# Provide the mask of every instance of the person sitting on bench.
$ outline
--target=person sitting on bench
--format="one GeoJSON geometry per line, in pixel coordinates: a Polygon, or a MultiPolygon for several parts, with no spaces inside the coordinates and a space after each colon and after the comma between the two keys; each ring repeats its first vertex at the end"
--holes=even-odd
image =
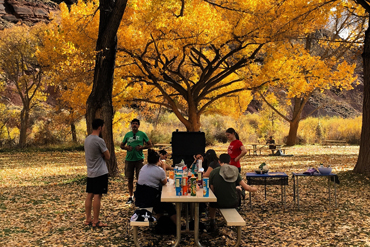
{"type": "Polygon", "coordinates": [[[141,169],[138,180],[135,193],[135,206],[142,208],[153,207],[153,211],[157,214],[157,220],[162,216],[164,212],[167,212],[172,221],[176,224],[176,211],[174,206],[172,203],[168,203],[160,202],[161,193],[162,185],[166,185],[167,181],[166,174],[162,167],[157,165],[160,161],[160,157],[158,153],[151,149],[148,149],[148,164],[144,165],[141,169]]]}
{"type": "Polygon", "coordinates": [[[230,156],[227,154],[221,154],[219,158],[220,162],[220,167],[215,168],[211,173],[209,178],[209,182],[210,188],[213,192],[217,198],[217,202],[211,202],[209,205],[210,227],[211,232],[215,230],[216,222],[215,223],[216,208],[236,208],[240,206],[241,198],[241,190],[239,185],[247,191],[253,192],[257,192],[257,189],[248,185],[243,181],[241,176],[237,167],[229,165],[230,160],[230,156]]]}
{"type": "Polygon", "coordinates": [[[269,138],[269,140],[267,140],[266,144],[270,144],[269,147],[269,149],[276,149],[276,146],[272,144],[275,144],[275,141],[271,135],[269,138]]]}

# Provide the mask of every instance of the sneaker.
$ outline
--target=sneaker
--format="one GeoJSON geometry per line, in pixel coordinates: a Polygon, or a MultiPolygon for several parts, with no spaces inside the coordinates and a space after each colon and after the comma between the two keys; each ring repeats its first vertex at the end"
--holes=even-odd
{"type": "Polygon", "coordinates": [[[133,197],[129,197],[128,202],[127,200],[126,204],[133,204],[134,202],[132,198],[133,197]]]}

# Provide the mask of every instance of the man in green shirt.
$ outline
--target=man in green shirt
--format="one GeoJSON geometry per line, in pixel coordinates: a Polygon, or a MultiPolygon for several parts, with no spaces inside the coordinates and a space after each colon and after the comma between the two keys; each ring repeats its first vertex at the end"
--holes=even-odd
{"type": "Polygon", "coordinates": [[[212,202],[209,207],[210,223],[210,230],[213,231],[215,227],[215,217],[217,208],[237,208],[238,206],[241,194],[241,190],[240,186],[244,188],[246,191],[255,192],[257,191],[257,189],[248,185],[243,181],[238,169],[238,168],[232,165],[229,165],[230,160],[230,156],[227,154],[221,154],[219,158],[220,162],[220,167],[215,168],[211,173],[209,177],[209,184],[211,189],[217,198],[217,202],[212,202]]]}
{"type": "Polygon", "coordinates": [[[123,149],[127,151],[125,162],[125,175],[128,180],[128,187],[130,196],[127,202],[127,204],[133,203],[132,194],[133,196],[133,189],[134,173],[136,169],[136,177],[138,180],[139,173],[141,168],[143,167],[144,155],[142,150],[150,148],[152,145],[147,135],[143,132],[139,131],[140,121],[137,119],[133,119],[131,122],[132,131],[128,132],[125,136],[120,146],[122,150],[123,149]]]}

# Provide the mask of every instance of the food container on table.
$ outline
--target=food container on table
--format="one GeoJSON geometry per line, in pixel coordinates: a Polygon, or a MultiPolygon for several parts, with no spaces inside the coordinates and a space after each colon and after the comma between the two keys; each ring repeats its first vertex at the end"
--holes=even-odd
{"type": "Polygon", "coordinates": [[[203,197],[209,197],[209,179],[210,178],[207,177],[203,178],[203,197]]]}
{"type": "Polygon", "coordinates": [[[332,170],[332,168],[330,167],[318,167],[319,172],[324,175],[330,174],[332,170]]]}

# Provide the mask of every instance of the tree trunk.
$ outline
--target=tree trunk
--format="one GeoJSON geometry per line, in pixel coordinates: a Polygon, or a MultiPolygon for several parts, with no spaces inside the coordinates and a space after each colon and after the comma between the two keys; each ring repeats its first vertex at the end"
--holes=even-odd
{"type": "Polygon", "coordinates": [[[299,97],[295,97],[294,100],[293,110],[292,115],[292,119],[293,120],[289,121],[290,125],[289,133],[287,139],[287,145],[289,146],[293,146],[297,143],[296,142],[297,135],[299,123],[301,119],[301,113],[305,104],[308,101],[303,97],[304,98],[299,97]]]}
{"type": "Polygon", "coordinates": [[[188,108],[188,112],[189,118],[188,117],[189,124],[187,125],[185,125],[187,129],[188,132],[199,132],[200,130],[201,125],[200,120],[200,113],[199,115],[197,111],[198,111],[197,106],[193,101],[189,100],[188,103],[189,104],[188,108]]]}
{"type": "Polygon", "coordinates": [[[370,127],[369,129],[370,123],[370,32],[369,27],[365,33],[364,51],[362,55],[363,59],[364,83],[363,107],[362,126],[359,155],[356,165],[354,169],[354,172],[370,176],[370,127]]]}
{"type": "Polygon", "coordinates": [[[27,131],[29,115],[29,109],[26,107],[24,107],[21,112],[21,125],[20,129],[19,146],[22,148],[24,148],[26,144],[27,131]]]}
{"type": "Polygon", "coordinates": [[[290,126],[289,133],[287,139],[287,146],[294,146],[296,143],[297,135],[300,119],[299,117],[297,120],[293,121],[290,122],[290,126]]]}
{"type": "Polygon", "coordinates": [[[97,53],[94,75],[94,82],[92,91],[87,101],[87,109],[86,116],[87,128],[89,135],[92,131],[92,126],[91,126],[93,119],[100,118],[104,120],[105,124],[102,134],[110,154],[110,159],[107,163],[110,176],[116,176],[118,172],[117,162],[115,154],[112,128],[113,116],[112,95],[113,81],[117,44],[117,37],[116,35],[127,1],[117,1],[115,6],[115,1],[111,0],[100,0],[100,18],[99,31],[96,49],[97,53]],[[121,8],[118,12],[116,8],[121,8]]]}
{"type": "Polygon", "coordinates": [[[76,128],[74,123],[71,123],[71,127],[72,139],[74,143],[77,143],[77,139],[76,128]]]}

